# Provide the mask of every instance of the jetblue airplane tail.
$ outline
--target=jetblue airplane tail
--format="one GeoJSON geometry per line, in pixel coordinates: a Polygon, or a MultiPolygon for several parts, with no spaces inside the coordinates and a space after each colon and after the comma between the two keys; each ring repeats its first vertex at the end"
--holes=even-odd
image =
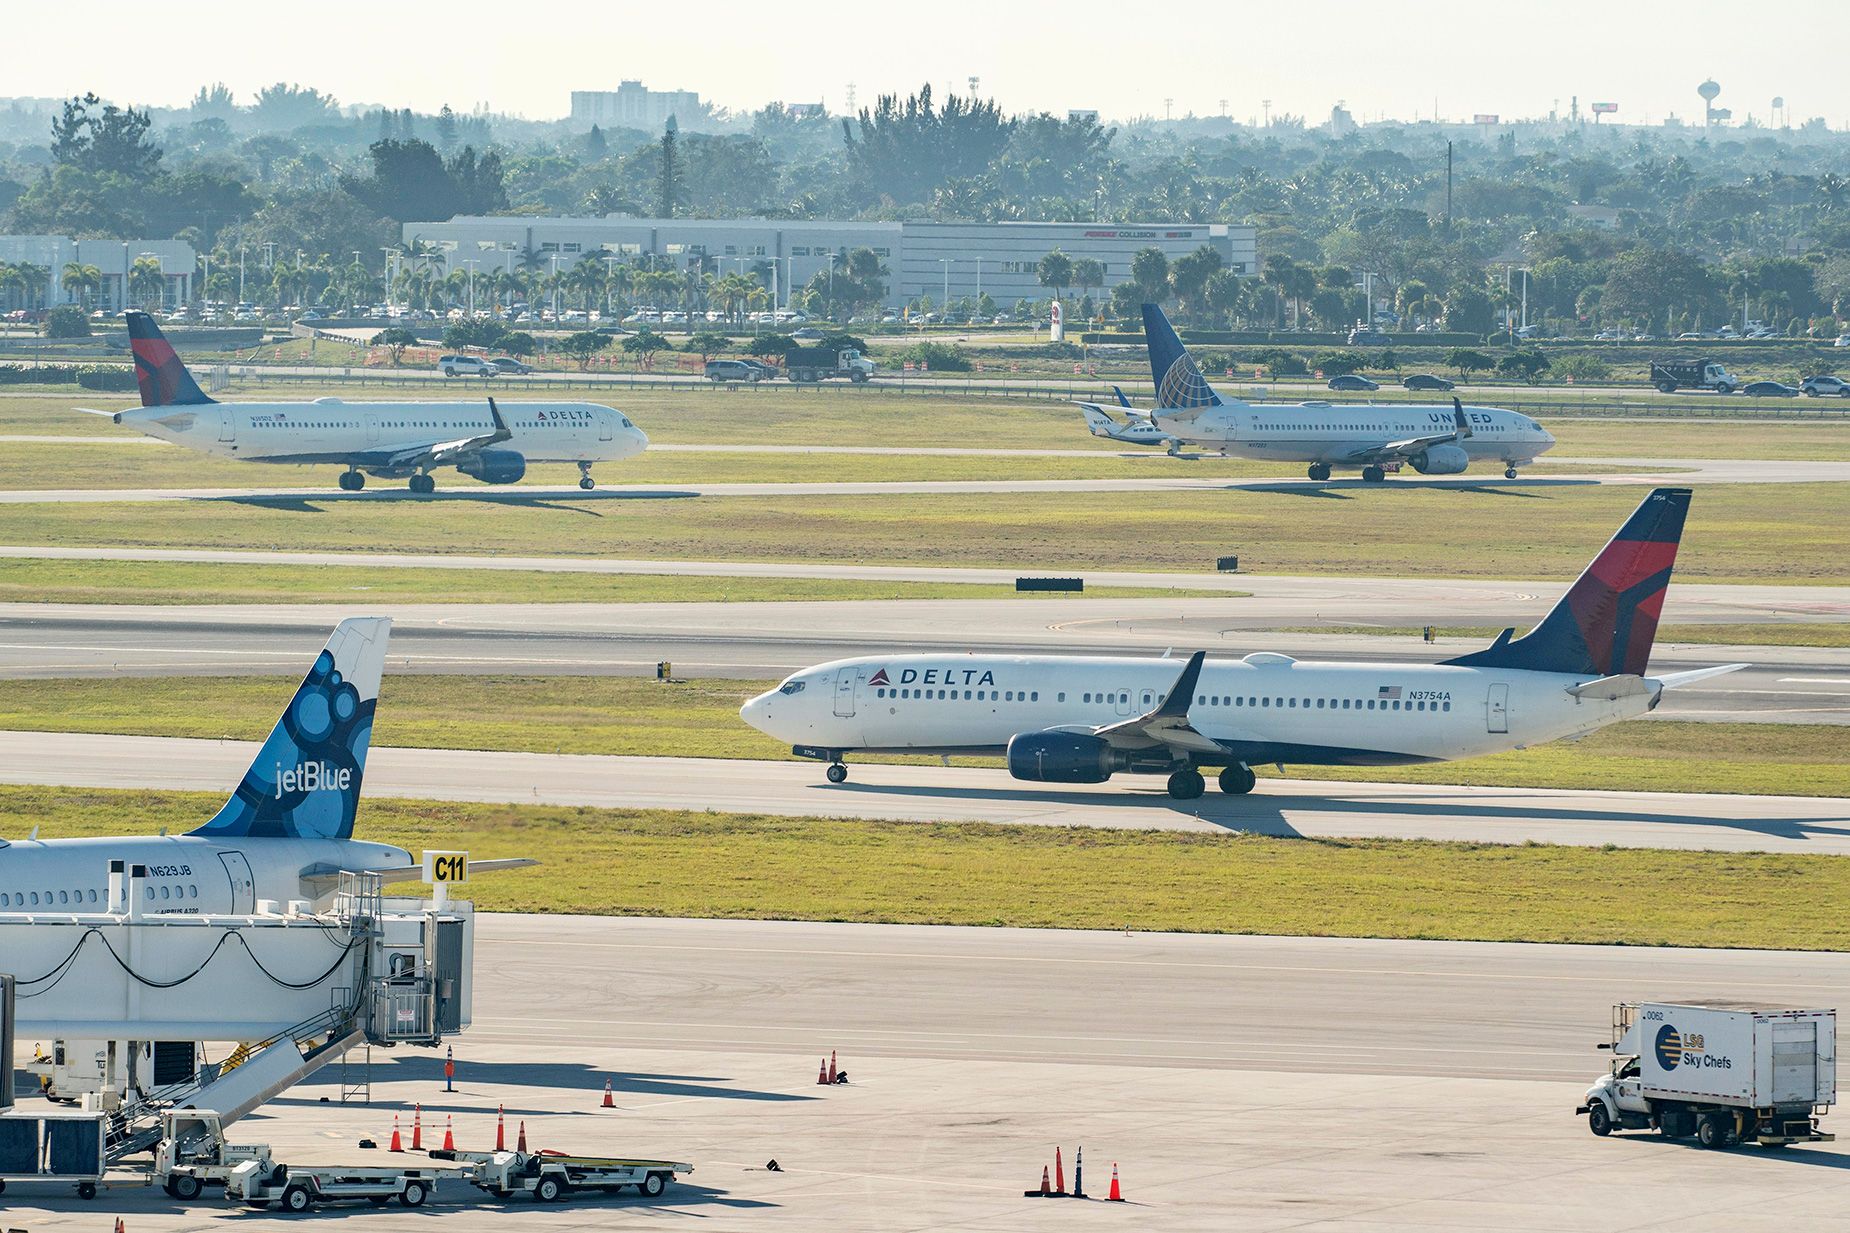
{"type": "Polygon", "coordinates": [[[1445,662],[1462,666],[1495,667],[1598,676],[1645,674],[1692,494],[1688,488],[1661,488],[1653,491],[1538,626],[1520,639],[1510,640],[1507,630],[1490,648],[1445,662]]]}
{"type": "Polygon", "coordinates": [[[126,315],[129,338],[142,405],[148,407],[179,405],[209,404],[214,402],[200,388],[151,316],[144,312],[130,311],[126,315]]]}
{"type": "Polygon", "coordinates": [[[1158,305],[1143,304],[1142,312],[1153,382],[1156,392],[1156,413],[1222,406],[1222,400],[1208,384],[1158,305]]]}
{"type": "Polygon", "coordinates": [[[337,626],[228,802],[195,835],[213,838],[264,837],[346,839],[352,836],[390,629],[389,618],[348,618],[337,626]]]}

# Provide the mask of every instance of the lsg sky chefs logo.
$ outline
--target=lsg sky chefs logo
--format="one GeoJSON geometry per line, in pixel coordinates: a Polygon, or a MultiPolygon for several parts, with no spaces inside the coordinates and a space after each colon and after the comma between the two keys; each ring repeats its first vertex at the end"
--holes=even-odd
{"type": "Polygon", "coordinates": [[[1666,1071],[1675,1070],[1679,1065],[1687,1067],[1731,1068],[1731,1059],[1725,1056],[1706,1053],[1704,1035],[1695,1033],[1683,1035],[1671,1024],[1665,1023],[1657,1031],[1654,1043],[1655,1056],[1660,1066],[1666,1071]]]}

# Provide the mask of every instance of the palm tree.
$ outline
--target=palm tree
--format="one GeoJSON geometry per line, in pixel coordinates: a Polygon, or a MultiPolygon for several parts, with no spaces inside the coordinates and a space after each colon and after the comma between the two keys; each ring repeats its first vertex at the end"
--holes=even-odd
{"type": "Polygon", "coordinates": [[[149,255],[135,258],[128,272],[127,278],[129,297],[144,308],[161,306],[166,286],[166,279],[162,265],[158,258],[149,255]]]}
{"type": "Polygon", "coordinates": [[[11,267],[16,277],[20,281],[23,301],[22,307],[29,309],[43,305],[46,289],[50,275],[50,267],[28,262],[17,262],[11,267]]]}
{"type": "Polygon", "coordinates": [[[92,294],[100,291],[104,280],[101,270],[96,265],[70,261],[64,266],[60,282],[65,293],[76,297],[86,310],[90,307],[92,294]]]}

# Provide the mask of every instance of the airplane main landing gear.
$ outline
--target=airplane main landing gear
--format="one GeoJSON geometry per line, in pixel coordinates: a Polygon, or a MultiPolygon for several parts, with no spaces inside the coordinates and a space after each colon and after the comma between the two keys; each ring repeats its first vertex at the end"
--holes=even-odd
{"type": "Polygon", "coordinates": [[[1308,476],[1311,480],[1320,482],[1328,480],[1331,474],[1331,469],[1328,464],[1318,462],[1310,465],[1308,469],[1308,476]]]}
{"type": "Polygon", "coordinates": [[[1176,771],[1170,775],[1167,785],[1167,792],[1171,798],[1179,800],[1190,800],[1199,798],[1205,790],[1205,779],[1199,772],[1191,767],[1176,771]]]}
{"type": "Polygon", "coordinates": [[[1236,764],[1222,770],[1218,778],[1220,790],[1225,794],[1238,795],[1250,793],[1256,785],[1256,774],[1248,767],[1236,764]]]}
{"type": "Polygon", "coordinates": [[[1504,473],[1506,479],[1514,480],[1518,478],[1518,472],[1516,467],[1512,465],[1507,467],[1504,473]]]}
{"type": "Polygon", "coordinates": [[[1362,468],[1361,477],[1365,483],[1382,483],[1385,479],[1385,471],[1380,465],[1369,465],[1362,468]]]}
{"type": "Polygon", "coordinates": [[[411,476],[408,482],[409,491],[415,494],[426,495],[433,493],[435,488],[434,478],[427,474],[416,474],[411,476]]]}
{"type": "Polygon", "coordinates": [[[829,783],[838,784],[845,782],[848,777],[847,767],[843,763],[837,762],[830,765],[825,773],[829,783]]]}
{"type": "Polygon", "coordinates": [[[577,484],[582,490],[589,491],[595,488],[596,484],[590,473],[591,464],[587,462],[579,462],[578,466],[581,472],[581,477],[577,484]]]}
{"type": "Polygon", "coordinates": [[[365,484],[365,475],[356,468],[343,473],[339,477],[339,487],[344,491],[359,491],[363,489],[365,484]]]}

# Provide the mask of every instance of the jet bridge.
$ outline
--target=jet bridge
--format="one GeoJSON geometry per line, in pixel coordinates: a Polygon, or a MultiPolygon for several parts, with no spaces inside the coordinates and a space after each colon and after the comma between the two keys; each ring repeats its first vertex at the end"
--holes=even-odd
{"type": "Polygon", "coordinates": [[[314,912],[301,900],[283,907],[260,900],[256,914],[227,916],[148,915],[135,868],[111,875],[109,911],[98,913],[0,913],[0,952],[15,981],[13,1030],[20,1040],[58,1041],[58,1058],[94,1052],[96,1081],[81,1095],[84,1109],[107,1121],[108,1156],[112,1161],[156,1142],[162,1110],[209,1107],[228,1125],[357,1047],[405,1043],[433,1045],[470,1025],[472,997],[473,909],[466,901],[385,897],[377,874],[344,874],[328,911],[314,912]],[[245,1042],[226,1064],[202,1067],[182,1081],[158,1085],[145,1060],[151,1042],[245,1042]]]}

